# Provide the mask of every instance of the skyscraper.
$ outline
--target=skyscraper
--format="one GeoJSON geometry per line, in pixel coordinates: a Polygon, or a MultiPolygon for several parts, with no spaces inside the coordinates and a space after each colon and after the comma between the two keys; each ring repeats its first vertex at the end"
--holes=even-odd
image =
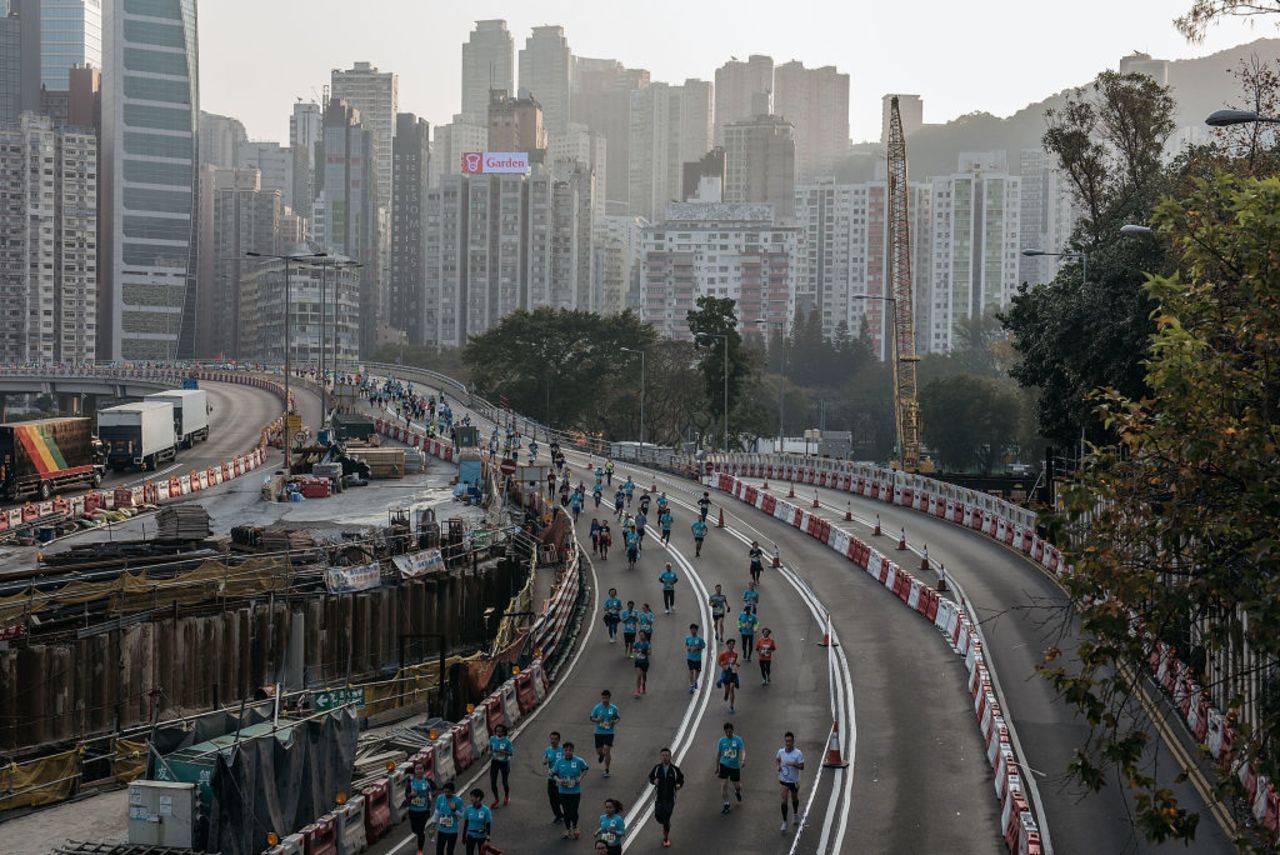
{"type": "Polygon", "coordinates": [[[320,104],[299,101],[294,104],[290,120],[290,152],[293,163],[293,180],[292,207],[299,216],[308,219],[312,217],[314,200],[317,190],[317,151],[323,137],[323,112],[320,104]]]}
{"type": "Polygon", "coordinates": [[[397,128],[393,150],[393,202],[391,222],[391,244],[388,315],[391,326],[406,332],[410,343],[420,345],[425,344],[423,304],[425,269],[425,246],[428,181],[430,154],[430,129],[427,121],[409,113],[399,113],[397,117],[397,128]]]}
{"type": "Polygon", "coordinates": [[[486,151],[488,137],[487,116],[479,120],[480,124],[474,124],[462,114],[455,114],[451,123],[436,126],[434,130],[432,153],[429,170],[429,183],[431,187],[438,187],[443,176],[461,174],[462,153],[486,151]]]}
{"type": "Polygon", "coordinates": [[[356,62],[350,70],[333,69],[331,76],[332,97],[344,100],[360,112],[362,125],[372,135],[374,169],[376,181],[376,204],[389,210],[391,202],[392,174],[392,142],[395,132],[395,117],[398,110],[398,76],[391,72],[381,72],[367,62],[356,62]]]}
{"type": "Polygon", "coordinates": [[[375,182],[373,177],[372,134],[362,126],[360,112],[342,99],[332,97],[324,115],[323,165],[324,232],[317,235],[326,252],[359,260],[365,264],[361,271],[360,353],[369,354],[375,349],[377,325],[382,316],[382,295],[378,287],[375,182]]]}
{"type": "Polygon", "coordinates": [[[238,148],[237,165],[242,168],[259,170],[261,177],[261,186],[264,191],[280,191],[283,204],[292,209],[294,202],[294,158],[291,150],[271,141],[243,141],[238,148]]]}
{"type": "MultiPolygon", "coordinates": [[[[751,55],[746,62],[733,59],[717,69],[715,77],[715,140],[718,145],[724,144],[724,129],[729,123],[752,118],[755,114],[755,96],[762,94],[771,94],[773,90],[774,66],[772,58],[764,55],[751,55]]],[[[767,105],[764,113],[772,112],[767,105]]]]}
{"type": "Polygon", "coordinates": [[[104,41],[102,186],[107,255],[101,267],[98,357],[110,359],[168,359],[189,357],[193,350],[196,223],[195,214],[198,129],[198,52],[196,0],[109,1],[103,12],[107,27],[104,41]]]}
{"type": "Polygon", "coordinates": [[[584,124],[570,123],[567,133],[550,139],[547,157],[548,167],[558,175],[565,173],[565,177],[579,167],[585,169],[593,185],[592,195],[594,208],[593,216],[598,218],[604,216],[606,211],[608,161],[610,157],[606,139],[603,134],[590,129],[584,124]]]}
{"type": "Polygon", "coordinates": [[[15,123],[23,111],[38,111],[40,106],[41,36],[41,0],[0,0],[0,123],[15,123]]]}
{"type": "MultiPolygon", "coordinates": [[[[1056,159],[1041,149],[1024,149],[1020,154],[1019,168],[1021,195],[1020,249],[1033,249],[1051,252],[1066,251],[1075,219],[1071,195],[1056,164],[1056,159]]],[[[1062,261],[1060,257],[1019,255],[1019,283],[1041,284],[1052,281],[1062,261]]]]}
{"type": "Polygon", "coordinates": [[[584,124],[591,130],[604,136],[609,151],[604,178],[605,207],[623,213],[627,212],[629,195],[629,171],[631,94],[648,86],[650,82],[649,71],[642,69],[626,69],[616,60],[575,57],[571,109],[574,122],[584,124]]]}
{"type": "Polygon", "coordinates": [[[472,124],[483,124],[487,119],[491,88],[516,94],[515,80],[514,42],[504,19],[476,20],[476,25],[462,49],[461,113],[472,124]]]}
{"type": "Polygon", "coordinates": [[[632,93],[630,150],[629,155],[629,204],[632,214],[654,221],[660,217],[667,204],[682,195],[683,163],[698,160],[710,150],[713,130],[713,103],[712,84],[691,78],[679,87],[659,82],[632,93]]]}
{"type": "Polygon", "coordinates": [[[796,155],[797,180],[808,181],[833,174],[836,163],[845,156],[849,148],[849,76],[830,66],[806,70],[801,62],[793,61],[776,67],[774,75],[774,112],[792,123],[795,129],[796,155]]]}
{"type": "Polygon", "coordinates": [[[0,236],[0,306],[0,362],[81,362],[95,359],[97,260],[97,140],[91,130],[57,129],[50,118],[26,112],[17,124],[0,127],[0,236]]]}
{"type": "Polygon", "coordinates": [[[542,106],[544,123],[551,138],[567,133],[571,115],[572,55],[561,26],[535,26],[519,55],[519,89],[528,93],[542,106]]]}
{"type": "Polygon", "coordinates": [[[773,204],[776,222],[787,225],[793,220],[795,198],[796,148],[791,124],[779,116],[762,115],[731,123],[725,127],[725,175],[724,202],[759,202],[773,204]]]}
{"type": "Polygon", "coordinates": [[[74,66],[102,69],[102,42],[103,33],[102,0],[40,0],[41,10],[41,62],[40,83],[48,89],[61,91],[69,89],[68,72],[74,66]]]}
{"type": "Polygon", "coordinates": [[[487,150],[495,152],[527,152],[531,162],[543,162],[548,143],[548,138],[541,107],[537,100],[525,94],[517,98],[493,89],[488,114],[488,127],[487,150]]]}
{"type": "Polygon", "coordinates": [[[201,165],[209,165],[226,169],[234,168],[239,165],[240,147],[247,139],[247,134],[242,123],[234,118],[201,111],[199,115],[199,153],[201,165]]]}

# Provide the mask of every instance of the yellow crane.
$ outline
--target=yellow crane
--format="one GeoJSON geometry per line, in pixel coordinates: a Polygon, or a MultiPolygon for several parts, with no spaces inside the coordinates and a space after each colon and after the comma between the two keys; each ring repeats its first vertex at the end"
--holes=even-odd
{"type": "Polygon", "coordinates": [[[891,292],[890,303],[893,309],[893,365],[896,426],[901,468],[908,472],[932,471],[931,461],[922,460],[920,439],[922,430],[918,399],[917,364],[920,358],[916,355],[913,316],[913,293],[909,207],[909,193],[906,146],[897,95],[891,98],[887,153],[889,246],[888,257],[891,292]]]}

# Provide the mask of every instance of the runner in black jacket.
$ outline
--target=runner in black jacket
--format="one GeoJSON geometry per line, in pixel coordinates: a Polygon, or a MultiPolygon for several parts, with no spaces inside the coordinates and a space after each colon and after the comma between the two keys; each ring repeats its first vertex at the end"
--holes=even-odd
{"type": "Polygon", "coordinates": [[[660,763],[654,766],[648,777],[649,781],[655,788],[655,820],[663,826],[663,848],[670,848],[669,834],[671,818],[676,803],[676,793],[684,786],[684,776],[680,768],[674,765],[670,749],[665,748],[660,751],[660,763]]]}

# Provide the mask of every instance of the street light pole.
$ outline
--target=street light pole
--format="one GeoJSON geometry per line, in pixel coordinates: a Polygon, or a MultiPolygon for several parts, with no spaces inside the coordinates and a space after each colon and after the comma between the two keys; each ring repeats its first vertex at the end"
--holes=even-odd
{"type": "Polygon", "coordinates": [[[1082,284],[1087,284],[1088,278],[1088,252],[1083,250],[1078,252],[1052,252],[1036,249],[1022,250],[1021,255],[1025,257],[1056,257],[1066,259],[1080,259],[1082,263],[1082,284]]]}
{"type": "Polygon", "coordinates": [[[785,422],[784,417],[784,396],[785,348],[783,335],[784,325],[782,321],[770,321],[764,317],[756,320],[757,326],[766,330],[766,337],[769,326],[776,326],[778,330],[778,335],[776,342],[778,349],[778,364],[779,370],[778,389],[779,432],[778,437],[778,453],[784,453],[785,422]]]}
{"type": "Polygon", "coordinates": [[[636,349],[625,347],[620,347],[620,351],[639,354],[641,361],[641,379],[640,402],[640,444],[642,449],[645,442],[645,433],[644,406],[646,386],[645,381],[645,374],[646,354],[643,349],[636,349]]]}

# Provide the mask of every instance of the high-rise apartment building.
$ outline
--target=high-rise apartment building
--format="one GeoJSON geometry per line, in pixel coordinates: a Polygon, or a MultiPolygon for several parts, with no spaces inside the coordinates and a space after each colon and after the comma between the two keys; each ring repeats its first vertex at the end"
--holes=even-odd
{"type": "Polygon", "coordinates": [[[313,205],[318,183],[316,171],[318,162],[317,154],[323,138],[323,111],[319,103],[299,101],[294,104],[290,120],[290,137],[289,144],[292,161],[293,184],[292,191],[292,207],[299,217],[310,219],[313,214],[313,205]]]}
{"type": "Polygon", "coordinates": [[[905,137],[909,137],[923,127],[923,100],[921,96],[912,94],[899,94],[891,93],[882,97],[882,124],[881,145],[887,145],[889,132],[891,108],[891,102],[894,97],[899,98],[899,113],[905,137]]]}
{"type": "Polygon", "coordinates": [[[606,212],[608,162],[609,156],[607,141],[603,134],[592,130],[587,125],[571,122],[566,133],[550,137],[546,163],[556,175],[569,175],[579,168],[586,169],[592,183],[593,217],[603,217],[606,212]]]}
{"type": "Polygon", "coordinates": [[[168,359],[189,357],[193,350],[196,225],[195,221],[199,101],[196,0],[109,0],[104,9],[104,63],[102,109],[102,187],[107,253],[101,264],[98,358],[115,359],[168,359]]]}
{"type": "Polygon", "coordinates": [[[501,19],[478,20],[462,50],[461,113],[469,124],[486,124],[491,90],[500,90],[509,93],[516,93],[515,70],[515,50],[513,37],[508,30],[506,21],[501,19]]]}
{"type": "MultiPolygon", "coordinates": [[[[1019,172],[1021,192],[1020,250],[1034,249],[1049,252],[1064,252],[1067,248],[1075,221],[1071,195],[1053,157],[1040,149],[1024,149],[1020,154],[1019,172]]],[[[1019,254],[1019,283],[1039,284],[1050,282],[1055,276],[1063,258],[1050,256],[1023,256],[1019,254]]]]}
{"type": "Polygon", "coordinates": [[[41,113],[51,117],[56,127],[92,128],[100,137],[101,123],[101,71],[96,68],[73,68],[68,71],[68,88],[61,90],[43,89],[41,93],[41,113]]]}
{"type": "Polygon", "coordinates": [[[680,198],[683,181],[683,164],[699,159],[710,150],[713,131],[713,91],[710,82],[689,79],[680,87],[657,82],[632,94],[629,177],[629,202],[632,215],[654,220],[660,217],[668,203],[680,198]]]}
{"type": "Polygon", "coordinates": [[[23,112],[40,110],[41,40],[41,0],[0,0],[0,123],[16,123],[23,112]]]}
{"type": "MultiPolygon", "coordinates": [[[[327,265],[294,265],[290,273],[288,310],[290,331],[288,337],[290,356],[295,365],[319,364],[322,341],[328,360],[336,358],[339,364],[350,364],[360,358],[360,331],[363,318],[360,294],[364,283],[357,269],[327,265]]],[[[280,363],[285,355],[285,276],[281,264],[263,264],[243,278],[240,298],[243,326],[241,334],[243,359],[280,363]]],[[[285,251],[301,251],[303,247],[288,247],[285,251]]]]}
{"type": "Polygon", "coordinates": [[[571,93],[573,69],[573,59],[562,26],[535,26],[519,55],[519,90],[526,92],[541,105],[544,124],[550,137],[554,138],[567,132],[571,117],[571,93]]]}
{"type": "Polygon", "coordinates": [[[253,168],[237,169],[204,165],[200,172],[199,260],[197,316],[200,320],[195,333],[195,358],[229,360],[252,358],[255,348],[251,338],[243,337],[243,329],[252,326],[250,313],[242,311],[241,299],[245,278],[257,276],[265,262],[246,257],[247,252],[281,253],[294,249],[294,244],[281,232],[285,210],[279,189],[263,189],[258,169],[253,168]]]}
{"type": "Polygon", "coordinates": [[[695,308],[698,297],[706,296],[735,299],[742,328],[752,328],[755,319],[763,318],[772,323],[787,323],[792,316],[794,273],[798,249],[798,228],[775,225],[772,207],[763,204],[684,202],[667,205],[664,221],[643,227],[641,286],[641,313],[644,320],[654,325],[661,335],[688,340],[687,313],[695,308]]]}
{"type": "Polygon", "coordinates": [[[405,332],[411,344],[420,345],[425,344],[423,325],[423,297],[425,285],[425,252],[428,181],[430,158],[430,130],[428,122],[410,113],[399,113],[397,117],[397,126],[393,149],[393,194],[388,304],[388,315],[391,326],[405,332]]]}
{"type": "Polygon", "coordinates": [[[642,69],[627,69],[616,60],[575,57],[571,111],[573,120],[604,136],[609,151],[604,178],[605,208],[611,213],[625,214],[629,206],[629,158],[631,134],[631,93],[647,88],[650,82],[649,71],[642,69]]]}
{"type": "Polygon", "coordinates": [[[233,169],[239,165],[240,146],[247,141],[247,134],[242,123],[235,118],[201,111],[199,115],[199,150],[200,164],[226,169],[233,169]]]}
{"type": "Polygon", "coordinates": [[[0,236],[0,347],[0,363],[93,361],[96,354],[97,222],[97,139],[91,130],[60,129],[47,117],[25,112],[17,124],[0,126],[0,236]]]}
{"type": "Polygon", "coordinates": [[[1121,74],[1134,73],[1145,74],[1161,85],[1168,85],[1168,60],[1154,59],[1151,55],[1138,51],[1122,57],[1119,62],[1119,70],[1121,74]]]}
{"type": "Polygon", "coordinates": [[[744,202],[767,203],[773,206],[777,223],[786,224],[792,221],[794,212],[796,177],[796,148],[791,123],[778,116],[758,115],[753,118],[730,123],[724,128],[726,176],[723,193],[724,202],[744,202]]]}
{"type": "Polygon", "coordinates": [[[361,261],[360,320],[360,354],[371,354],[376,346],[377,327],[384,309],[384,297],[379,287],[376,188],[372,155],[372,133],[363,127],[360,112],[342,99],[332,97],[324,116],[323,163],[321,192],[324,200],[324,230],[314,232],[323,250],[332,255],[341,255],[361,261]]]}
{"type": "Polygon", "coordinates": [[[487,151],[498,152],[527,152],[531,162],[543,162],[548,143],[547,133],[540,104],[526,93],[518,97],[512,97],[507,93],[494,90],[491,96],[488,117],[487,151]]]}
{"type": "Polygon", "coordinates": [[[451,123],[435,126],[429,172],[429,183],[431,187],[438,187],[443,176],[461,174],[462,153],[486,151],[488,143],[488,133],[487,118],[481,119],[479,124],[472,123],[462,114],[455,114],[451,123]]]}
{"type": "Polygon", "coordinates": [[[294,158],[292,150],[272,141],[247,141],[240,144],[237,160],[237,167],[258,170],[261,174],[262,189],[266,191],[278,191],[281,195],[284,205],[292,210],[294,203],[294,158]]]}
{"type": "Polygon", "coordinates": [[[41,8],[40,41],[40,83],[49,90],[63,91],[69,89],[68,71],[74,67],[103,69],[103,0],[39,0],[41,8]]]}
{"type": "Polygon", "coordinates": [[[682,167],[682,191],[680,201],[690,201],[701,194],[705,179],[712,179],[720,184],[720,197],[717,201],[724,201],[724,189],[727,178],[726,153],[723,146],[716,146],[699,160],[684,163],[682,167]]]}
{"type": "Polygon", "coordinates": [[[774,112],[792,123],[795,129],[797,180],[806,181],[834,174],[835,165],[847,154],[849,147],[849,76],[830,66],[806,70],[801,62],[793,61],[776,67],[774,73],[774,112]]]}
{"type": "Polygon", "coordinates": [[[642,218],[625,215],[607,215],[594,223],[592,269],[594,310],[603,314],[619,314],[631,304],[631,297],[638,303],[640,265],[643,229],[648,223],[642,218]]]}
{"type": "Polygon", "coordinates": [[[360,112],[363,127],[372,134],[373,159],[376,182],[375,204],[390,210],[392,186],[392,144],[398,107],[398,76],[391,72],[381,72],[368,62],[356,62],[352,68],[347,70],[334,69],[331,74],[332,97],[344,100],[360,112]]]}
{"type": "MultiPolygon", "coordinates": [[[[758,96],[762,95],[771,100],[773,88],[774,65],[771,57],[763,55],[750,55],[747,61],[732,60],[717,69],[715,77],[715,141],[719,146],[724,144],[724,128],[731,123],[752,118],[757,114],[758,96]]],[[[770,106],[766,105],[764,112],[768,113],[772,111],[770,106]]]]}
{"type": "Polygon", "coordinates": [[[953,346],[958,322],[1006,307],[1018,287],[1020,236],[1021,178],[995,169],[999,163],[962,157],[960,173],[933,178],[933,292],[930,306],[929,352],[949,352],[953,346]]]}

